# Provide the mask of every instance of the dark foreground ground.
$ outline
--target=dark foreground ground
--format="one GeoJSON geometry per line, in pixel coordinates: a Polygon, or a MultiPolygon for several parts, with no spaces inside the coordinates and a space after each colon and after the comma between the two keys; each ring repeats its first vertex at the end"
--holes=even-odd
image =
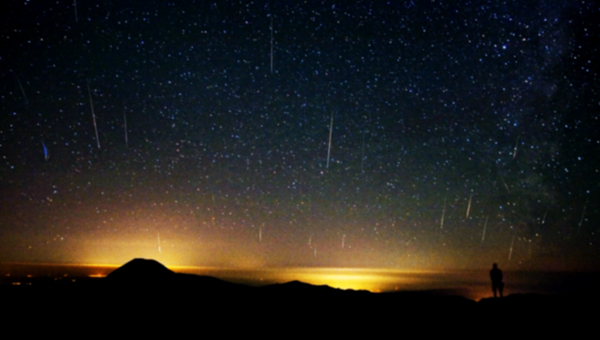
{"type": "Polygon", "coordinates": [[[344,290],[295,282],[261,287],[251,287],[227,282],[211,277],[174,273],[157,262],[149,260],[133,260],[103,279],[86,282],[64,283],[49,282],[32,286],[0,286],[4,324],[16,327],[24,322],[36,330],[35,325],[45,324],[64,328],[114,327],[140,335],[166,331],[204,332],[209,329],[213,337],[220,336],[263,333],[288,337],[296,333],[347,336],[367,332],[371,337],[375,335],[399,337],[410,334],[422,336],[461,332],[475,336],[480,335],[517,332],[539,335],[543,333],[566,332],[571,335],[594,329],[599,315],[598,309],[600,300],[597,294],[542,295],[538,294],[511,295],[501,299],[484,299],[477,302],[442,291],[429,291],[384,293],[344,290]]]}

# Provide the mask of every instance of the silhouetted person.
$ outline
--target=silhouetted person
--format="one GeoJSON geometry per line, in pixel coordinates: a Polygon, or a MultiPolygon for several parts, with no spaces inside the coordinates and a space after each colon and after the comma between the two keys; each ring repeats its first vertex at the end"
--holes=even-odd
{"type": "Polygon", "coordinates": [[[497,291],[499,291],[499,294],[502,299],[503,295],[503,291],[504,283],[501,281],[503,280],[502,271],[498,268],[496,263],[494,263],[493,266],[492,270],[490,272],[490,276],[492,283],[492,287],[495,299],[497,296],[497,291]]]}

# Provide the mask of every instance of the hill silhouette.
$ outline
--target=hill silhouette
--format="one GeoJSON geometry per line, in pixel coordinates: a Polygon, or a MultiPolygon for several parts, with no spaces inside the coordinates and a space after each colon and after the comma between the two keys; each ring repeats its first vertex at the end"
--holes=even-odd
{"type": "Polygon", "coordinates": [[[567,325],[598,306],[599,297],[590,295],[564,295],[516,294],[500,299],[486,299],[476,302],[455,294],[453,290],[407,291],[392,293],[373,293],[366,291],[343,290],[325,286],[316,286],[298,281],[255,287],[232,283],[214,277],[175,273],[155,260],[135,259],[114,270],[107,277],[93,282],[49,283],[29,286],[0,286],[4,309],[12,311],[11,315],[31,315],[31,311],[37,311],[40,318],[69,317],[76,319],[104,319],[108,317],[126,320],[130,318],[156,319],[167,324],[194,324],[200,320],[206,325],[216,324],[226,319],[234,332],[238,324],[260,324],[267,321],[292,329],[302,324],[331,328],[341,322],[352,327],[374,325],[380,328],[394,329],[399,323],[408,327],[430,322],[467,323],[472,326],[491,327],[498,320],[510,320],[510,324],[502,325],[508,329],[540,327],[544,324],[567,325]]]}
{"type": "Polygon", "coordinates": [[[136,258],[118,268],[105,277],[107,281],[118,283],[138,283],[150,281],[165,281],[173,279],[176,274],[157,261],[145,259],[136,258]]]}

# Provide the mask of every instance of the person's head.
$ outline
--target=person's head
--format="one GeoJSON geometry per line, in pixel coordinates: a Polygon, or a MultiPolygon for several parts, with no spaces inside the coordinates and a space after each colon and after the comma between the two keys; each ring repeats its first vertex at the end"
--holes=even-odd
{"type": "Polygon", "coordinates": [[[497,263],[493,263],[493,267],[494,269],[497,268],[497,263]]]}

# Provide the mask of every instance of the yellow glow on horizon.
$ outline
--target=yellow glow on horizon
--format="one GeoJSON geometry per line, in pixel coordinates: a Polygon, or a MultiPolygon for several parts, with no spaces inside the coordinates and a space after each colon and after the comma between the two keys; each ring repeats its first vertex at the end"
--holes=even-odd
{"type": "Polygon", "coordinates": [[[372,292],[392,291],[399,286],[403,289],[417,289],[424,277],[438,272],[408,270],[386,269],[342,268],[273,268],[252,270],[248,269],[203,267],[182,266],[168,268],[174,271],[200,275],[206,275],[218,277],[225,280],[239,281],[240,279],[262,284],[284,283],[294,281],[299,281],[315,285],[325,285],[335,288],[342,289],[365,290],[372,292]]]}
{"type": "Polygon", "coordinates": [[[103,274],[92,274],[90,275],[89,276],[89,277],[94,278],[103,278],[107,276],[103,274]]]}
{"type": "Polygon", "coordinates": [[[287,281],[296,280],[315,285],[327,285],[334,288],[342,289],[365,290],[373,292],[380,292],[388,290],[391,284],[399,284],[409,286],[417,282],[413,275],[417,273],[413,271],[407,271],[384,269],[368,269],[346,268],[303,268],[301,269],[291,269],[282,271],[282,275],[287,281]]]}

